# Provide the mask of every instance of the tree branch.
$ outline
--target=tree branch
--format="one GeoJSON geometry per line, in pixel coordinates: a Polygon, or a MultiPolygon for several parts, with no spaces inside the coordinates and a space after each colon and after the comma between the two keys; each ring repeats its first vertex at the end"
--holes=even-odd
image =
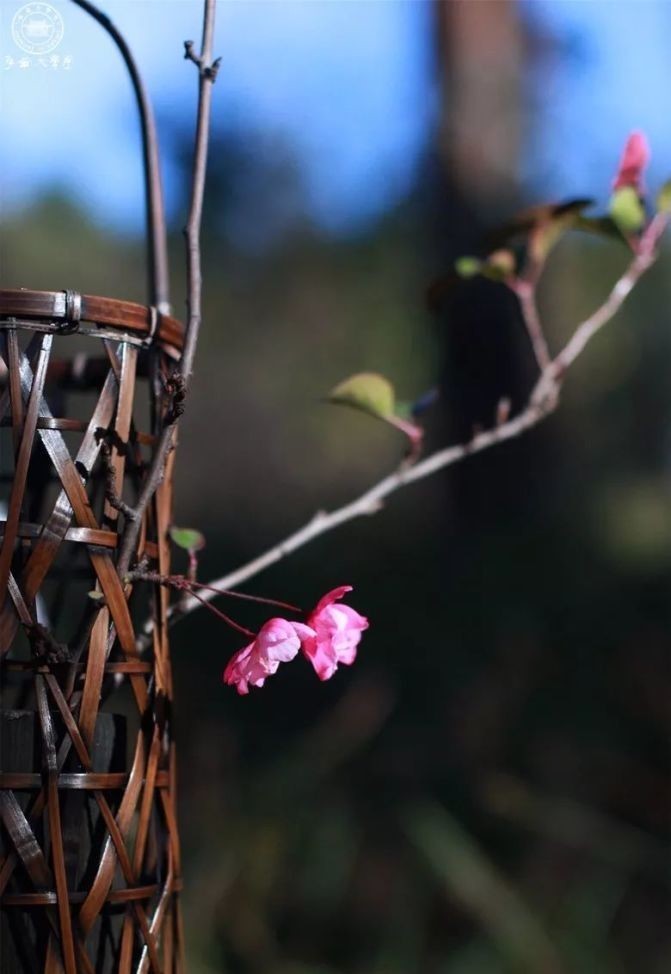
{"type": "MultiPolygon", "coordinates": [[[[615,284],[603,304],[590,316],[578,325],[572,337],[554,359],[549,361],[532,390],[525,408],[514,417],[474,436],[467,442],[437,451],[411,467],[402,467],[379,482],[350,502],[330,512],[320,511],[303,527],[253,560],[226,575],[208,583],[208,590],[235,588],[286,557],[312,540],[357,517],[374,514],[382,507],[385,499],[400,489],[495,445],[517,437],[540,422],[558,408],[561,386],[570,367],[601,328],[614,317],[635,285],[657,259],[657,245],[669,222],[669,214],[660,214],[652,220],[640,241],[636,256],[615,284]]],[[[171,607],[169,618],[172,624],[217,596],[217,591],[202,591],[198,600],[190,596],[171,607]]],[[[148,620],[139,641],[140,648],[144,648],[153,624],[148,620]]]]}
{"type": "Polygon", "coordinates": [[[193,365],[202,319],[201,301],[202,283],[200,233],[209,141],[212,89],[220,61],[211,62],[215,17],[215,0],[205,0],[201,52],[197,57],[193,51],[193,42],[185,42],[186,57],[197,65],[199,80],[197,118],[189,213],[185,231],[187,258],[187,319],[182,356],[178,367],[168,381],[171,386],[172,401],[168,408],[153,458],[135,508],[135,517],[128,520],[124,533],[117,564],[118,573],[121,577],[127,573],[135,552],[143,515],[163,479],[168,455],[174,447],[177,427],[193,369],[193,365]]]}
{"type": "Polygon", "coordinates": [[[591,339],[615,314],[640,278],[657,260],[657,246],[669,222],[669,213],[659,213],[654,217],[640,241],[636,255],[625,273],[618,281],[601,307],[578,327],[571,339],[555,360],[555,367],[559,370],[566,370],[582,352],[585,346],[591,339]]]}
{"type": "Polygon", "coordinates": [[[100,443],[100,453],[105,475],[105,498],[112,508],[121,513],[127,518],[132,519],[137,517],[135,510],[123,500],[117,489],[117,478],[112,456],[112,451],[108,442],[103,438],[100,443]]]}
{"type": "Polygon", "coordinates": [[[518,298],[523,319],[533,350],[536,361],[541,372],[545,371],[552,361],[548,346],[542,327],[536,301],[536,288],[531,282],[524,280],[519,280],[510,286],[518,298]]]}

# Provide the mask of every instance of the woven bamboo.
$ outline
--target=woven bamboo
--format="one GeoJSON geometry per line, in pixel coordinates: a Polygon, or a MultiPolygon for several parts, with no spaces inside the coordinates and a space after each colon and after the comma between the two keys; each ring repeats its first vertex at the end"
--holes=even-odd
{"type": "MultiPolygon", "coordinates": [[[[3,971],[87,972],[181,972],[180,857],[175,815],[175,773],[171,718],[172,683],[166,619],[168,591],[147,583],[125,584],[114,564],[126,517],[119,513],[118,496],[131,506],[139,494],[168,402],[163,386],[183,341],[181,323],[151,307],[76,292],[0,291],[0,419],[6,481],[10,483],[0,550],[0,663],[4,703],[0,782],[0,902],[3,924],[0,951],[3,971]],[[144,655],[136,650],[136,627],[147,617],[153,618],[153,645],[144,655]]],[[[169,573],[168,529],[171,511],[171,459],[164,478],[143,518],[137,553],[153,572],[169,573]]]]}

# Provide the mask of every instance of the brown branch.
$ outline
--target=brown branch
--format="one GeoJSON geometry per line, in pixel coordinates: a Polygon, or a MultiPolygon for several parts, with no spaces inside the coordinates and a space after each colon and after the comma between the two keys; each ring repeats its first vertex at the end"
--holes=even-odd
{"type": "Polygon", "coordinates": [[[128,572],[123,578],[123,582],[129,582],[143,581],[168,587],[178,589],[184,589],[188,583],[184,576],[174,575],[166,575],[151,571],[142,566],[128,572]]]}
{"type": "Polygon", "coordinates": [[[69,662],[71,658],[70,650],[67,644],[58,642],[45,626],[38,623],[25,625],[26,634],[30,644],[33,655],[38,662],[53,665],[69,662]]]}
{"type": "Polygon", "coordinates": [[[135,509],[124,501],[117,491],[117,476],[113,461],[112,450],[107,440],[103,438],[100,443],[100,453],[102,462],[104,467],[105,481],[105,498],[112,508],[123,514],[127,518],[132,520],[138,517],[135,509]]]}
{"type": "Polygon", "coordinates": [[[212,50],[215,16],[215,0],[204,0],[203,30],[200,57],[193,54],[193,42],[186,42],[187,57],[197,65],[199,77],[197,118],[189,214],[185,230],[187,257],[187,318],[183,350],[178,369],[171,376],[173,404],[168,408],[153,458],[135,508],[136,517],[126,525],[116,568],[121,576],[127,573],[136,549],[142,517],[163,479],[168,455],[174,447],[177,427],[193,370],[193,365],[201,324],[202,272],[201,267],[200,234],[209,140],[212,90],[220,60],[212,62],[212,50]]]}
{"type": "Polygon", "coordinates": [[[511,288],[518,298],[523,319],[532,347],[536,361],[541,372],[545,371],[551,363],[552,359],[543,330],[536,302],[536,287],[529,281],[520,279],[511,284],[511,288]]]}
{"type": "MultiPolygon", "coordinates": [[[[281,542],[248,563],[208,584],[214,590],[235,588],[295,551],[315,538],[357,517],[376,513],[380,510],[385,499],[400,489],[495,445],[517,437],[538,424],[558,408],[560,390],[568,370],[594,336],[619,310],[632,289],[657,258],[657,245],[669,221],[669,214],[654,217],[640,242],[636,256],[615,284],[603,304],[590,316],[578,325],[572,337],[555,358],[548,363],[531,392],[525,408],[513,418],[501,422],[500,410],[496,423],[491,429],[477,433],[467,442],[437,451],[411,467],[402,467],[386,477],[352,501],[330,512],[320,511],[305,525],[281,542]]],[[[205,590],[198,600],[190,596],[171,607],[169,618],[172,624],[201,606],[203,600],[214,598],[216,593],[205,590]]],[[[146,647],[152,624],[148,619],[138,643],[140,649],[146,647]]]]}
{"type": "Polygon", "coordinates": [[[190,382],[201,319],[202,276],[200,246],[200,232],[208,152],[212,89],[220,64],[220,58],[213,62],[212,57],[215,11],[215,0],[205,0],[201,54],[197,58],[193,52],[193,42],[185,42],[185,57],[197,64],[199,76],[199,96],[191,197],[189,215],[185,230],[187,253],[187,300],[188,318],[184,348],[181,361],[181,371],[186,388],[190,382]]]}

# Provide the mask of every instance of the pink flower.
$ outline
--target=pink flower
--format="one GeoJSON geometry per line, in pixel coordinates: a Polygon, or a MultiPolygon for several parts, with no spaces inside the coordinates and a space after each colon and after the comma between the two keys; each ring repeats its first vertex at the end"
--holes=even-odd
{"type": "Polygon", "coordinates": [[[328,680],[335,672],[339,663],[350,665],[354,662],[362,632],[369,627],[368,620],[347,605],[335,604],[348,592],[352,590],[352,586],[341,586],[327,593],[319,602],[308,618],[308,626],[314,631],[314,635],[304,640],[302,650],[312,664],[320,680],[328,680]]]}
{"type": "Polygon", "coordinates": [[[617,174],[613,183],[613,191],[626,187],[632,187],[642,194],[644,190],[643,183],[643,173],[649,161],[650,152],[647,140],[643,133],[635,131],[628,137],[620,162],[617,174]]]}
{"type": "Polygon", "coordinates": [[[293,623],[281,618],[272,618],[263,625],[253,642],[235,654],[226,667],[223,678],[225,683],[229,685],[235,684],[239,694],[248,694],[250,685],[258,687],[263,686],[266,677],[275,673],[280,663],[290,661],[297,655],[302,641],[316,637],[315,630],[301,623],[293,623]]]}

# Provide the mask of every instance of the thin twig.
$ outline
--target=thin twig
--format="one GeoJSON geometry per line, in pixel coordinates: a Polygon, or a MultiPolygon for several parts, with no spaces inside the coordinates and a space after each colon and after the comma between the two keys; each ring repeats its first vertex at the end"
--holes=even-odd
{"type": "MultiPolygon", "coordinates": [[[[213,591],[205,590],[198,600],[190,596],[170,608],[169,619],[172,624],[199,608],[203,601],[215,598],[218,590],[235,588],[294,552],[312,540],[357,517],[373,514],[380,510],[385,499],[400,489],[495,445],[517,437],[555,411],[559,404],[559,392],[567,371],[588,343],[619,310],[632,289],[657,258],[657,245],[669,221],[669,216],[665,214],[653,218],[640,242],[637,255],[613,287],[603,304],[590,316],[578,325],[572,337],[555,358],[548,363],[532,390],[525,408],[514,417],[474,436],[467,442],[437,451],[411,467],[403,467],[386,477],[352,501],[330,512],[320,511],[307,524],[275,546],[241,567],[209,583],[213,591]]],[[[143,649],[152,630],[152,621],[146,620],[138,646],[143,649]]]]}
{"type": "MultiPolygon", "coordinates": [[[[123,577],[123,581],[130,583],[138,581],[144,581],[185,592],[190,592],[192,598],[201,604],[221,620],[237,631],[246,636],[253,638],[256,634],[252,631],[242,626],[215,606],[210,604],[211,599],[205,598],[199,595],[185,576],[175,575],[163,575],[159,573],[143,570],[132,570],[123,577]]],[[[294,608],[286,604],[277,603],[288,608],[294,608]]],[[[229,593],[216,592],[217,595],[229,593]]],[[[207,585],[199,588],[208,589],[207,585]]]]}
{"type": "Polygon", "coordinates": [[[615,314],[642,275],[654,264],[657,258],[657,246],[669,222],[669,214],[660,212],[653,218],[639,244],[638,251],[626,272],[617,282],[604,304],[589,318],[578,327],[570,340],[555,360],[555,367],[559,370],[566,370],[581,353],[585,346],[591,339],[615,314]]]}
{"type": "Polygon", "coordinates": [[[511,284],[511,288],[518,298],[524,322],[532,347],[536,361],[541,372],[545,371],[551,363],[552,359],[543,330],[536,302],[536,288],[531,282],[524,280],[519,280],[511,284]]]}
{"type": "Polygon", "coordinates": [[[188,321],[180,369],[186,388],[190,382],[201,319],[202,278],[200,244],[200,232],[208,152],[212,91],[221,59],[212,60],[215,13],[215,0],[205,0],[201,54],[197,58],[193,52],[193,42],[185,42],[185,57],[197,65],[199,76],[199,95],[191,196],[189,215],[185,230],[187,253],[187,298],[188,321]]]}
{"type": "Polygon", "coordinates": [[[171,378],[178,392],[173,394],[173,404],[169,406],[149,470],[135,506],[136,518],[127,522],[116,568],[121,576],[127,573],[135,552],[143,515],[164,477],[167,459],[175,443],[175,435],[192,372],[202,318],[201,304],[202,286],[200,234],[209,140],[212,90],[220,60],[212,62],[212,51],[215,16],[215,0],[205,0],[201,52],[198,58],[193,52],[193,42],[186,42],[187,57],[197,65],[199,77],[197,119],[189,214],[185,230],[187,257],[187,319],[183,350],[179,366],[171,378]]]}
{"type": "Polygon", "coordinates": [[[112,452],[108,442],[103,438],[100,443],[100,453],[105,475],[105,497],[108,503],[117,511],[123,514],[126,518],[133,519],[137,517],[135,509],[125,502],[117,490],[117,476],[113,461],[112,452]]]}
{"type": "Polygon", "coordinates": [[[208,601],[219,596],[223,596],[284,609],[297,614],[303,614],[303,610],[294,604],[275,599],[237,591],[220,589],[210,585],[197,582],[184,575],[166,575],[150,571],[144,565],[127,573],[123,580],[128,582],[143,581],[161,585],[181,591],[189,592],[197,590],[212,592],[208,601]]]}

